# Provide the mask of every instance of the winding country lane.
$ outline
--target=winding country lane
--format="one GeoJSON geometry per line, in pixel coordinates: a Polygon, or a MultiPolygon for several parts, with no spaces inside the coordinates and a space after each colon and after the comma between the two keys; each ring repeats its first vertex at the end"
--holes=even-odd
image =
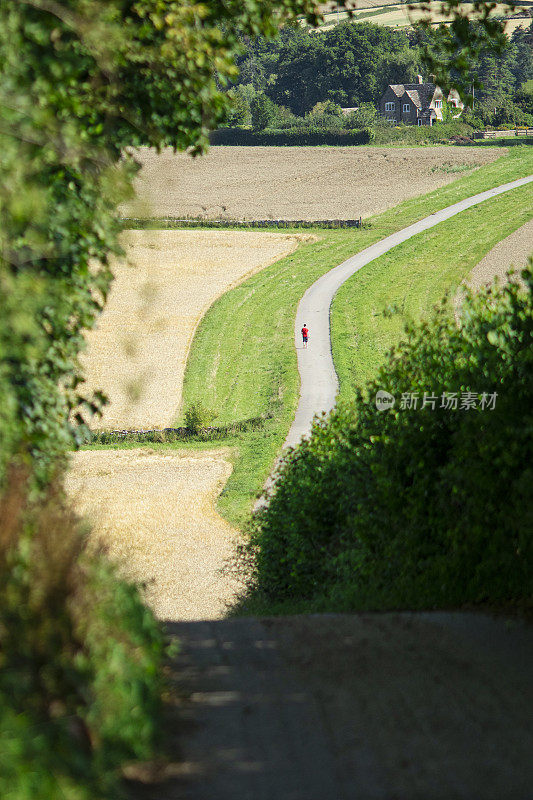
{"type": "Polygon", "coordinates": [[[441,210],[383,239],[348,259],[321,277],[306,291],[298,307],[295,324],[295,338],[301,382],[299,405],[284,446],[293,446],[309,433],[315,414],[329,411],[333,408],[338,389],[338,381],[332,358],[330,326],[330,308],[334,297],[341,285],[360,269],[396,246],[473,206],[506,192],[533,182],[532,175],[475,195],[441,210]],[[300,330],[304,322],[311,329],[308,349],[302,349],[300,330]]]}
{"type": "MultiPolygon", "coordinates": [[[[405,613],[311,614],[286,617],[185,621],[167,625],[168,633],[179,640],[179,653],[170,667],[175,700],[167,707],[166,748],[171,762],[130,773],[129,787],[133,800],[504,800],[531,800],[533,782],[533,681],[533,628],[517,619],[493,619],[480,613],[405,613]]],[[[357,270],[396,245],[471,206],[533,180],[532,175],[457,203],[377,243],[327,273],[308,290],[299,305],[295,329],[301,382],[300,407],[285,444],[295,444],[309,432],[314,414],[333,408],[338,384],[331,355],[329,309],[336,290],[357,270]],[[314,337],[307,351],[299,348],[299,330],[306,321],[314,337]]]]}

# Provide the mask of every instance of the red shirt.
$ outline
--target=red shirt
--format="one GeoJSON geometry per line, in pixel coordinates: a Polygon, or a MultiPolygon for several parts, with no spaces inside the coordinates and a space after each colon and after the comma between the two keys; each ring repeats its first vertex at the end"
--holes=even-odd
{"type": "Polygon", "coordinates": [[[305,327],[303,327],[301,331],[303,337],[308,337],[309,329],[305,327]]]}

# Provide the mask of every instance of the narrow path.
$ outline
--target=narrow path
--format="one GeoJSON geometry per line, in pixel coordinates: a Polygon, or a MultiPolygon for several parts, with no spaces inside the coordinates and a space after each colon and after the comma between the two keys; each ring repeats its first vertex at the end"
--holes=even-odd
{"type": "Polygon", "coordinates": [[[330,307],[336,293],[342,284],[365,265],[412,237],[423,232],[473,206],[508,191],[533,182],[533,174],[473,196],[439,211],[389,236],[348,259],[318,279],[305,293],[298,307],[295,324],[295,335],[301,384],[299,405],[284,446],[294,446],[310,432],[314,416],[323,412],[328,412],[333,408],[338,389],[338,381],[332,358],[330,327],[330,307]],[[302,348],[300,331],[304,322],[311,329],[308,349],[302,348]]]}

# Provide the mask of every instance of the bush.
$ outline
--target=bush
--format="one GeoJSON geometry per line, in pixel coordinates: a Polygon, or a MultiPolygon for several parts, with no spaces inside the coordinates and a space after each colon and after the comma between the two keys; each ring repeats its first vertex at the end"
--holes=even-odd
{"type": "Polygon", "coordinates": [[[192,403],[185,411],[184,416],[186,430],[191,434],[195,434],[199,433],[201,429],[207,428],[216,417],[216,412],[206,408],[201,402],[192,403]]]}
{"type": "Polygon", "coordinates": [[[329,130],[309,127],[305,129],[295,128],[287,130],[268,130],[257,132],[234,128],[219,129],[211,134],[210,139],[212,145],[257,146],[271,145],[275,146],[330,145],[358,145],[370,143],[373,139],[373,133],[370,129],[354,131],[342,130],[329,130]]]}
{"type": "Polygon", "coordinates": [[[371,103],[362,103],[355,112],[352,112],[344,117],[345,125],[348,129],[360,128],[367,128],[376,124],[378,116],[376,107],[371,103]]]}
{"type": "Polygon", "coordinates": [[[489,99],[482,101],[476,105],[475,114],[483,121],[483,127],[504,129],[513,128],[522,125],[529,126],[533,125],[533,115],[524,111],[520,106],[508,98],[498,98],[497,100],[489,99]]]}
{"type": "Polygon", "coordinates": [[[524,601],[533,596],[533,507],[531,491],[533,476],[533,273],[523,272],[528,292],[511,283],[501,290],[488,290],[466,300],[460,329],[443,303],[431,321],[406,327],[407,338],[390,355],[375,380],[348,405],[337,408],[329,418],[316,421],[311,438],[287,454],[281,464],[276,490],[269,504],[252,522],[249,551],[254,558],[254,591],[269,601],[312,600],[314,609],[329,610],[447,607],[466,603],[524,601]],[[497,394],[495,410],[472,409],[455,411],[440,407],[442,393],[457,392],[460,400],[466,392],[497,394]],[[400,398],[413,392],[437,396],[436,408],[401,409],[400,398]],[[396,397],[394,409],[378,412],[373,399],[380,388],[396,397]]]}
{"type": "Polygon", "coordinates": [[[125,761],[151,757],[159,715],[161,688],[160,670],[164,651],[162,634],[150,611],[142,603],[137,588],[119,579],[114,570],[102,557],[86,553],[84,529],[55,489],[37,506],[30,503],[23,475],[12,471],[7,491],[0,504],[0,796],[14,800],[47,800],[58,797],[85,800],[117,796],[120,765],[125,761]]]}
{"type": "Polygon", "coordinates": [[[277,130],[289,129],[301,126],[303,122],[303,118],[298,117],[292,113],[289,109],[283,106],[276,106],[276,110],[274,119],[270,126],[277,130]]]}

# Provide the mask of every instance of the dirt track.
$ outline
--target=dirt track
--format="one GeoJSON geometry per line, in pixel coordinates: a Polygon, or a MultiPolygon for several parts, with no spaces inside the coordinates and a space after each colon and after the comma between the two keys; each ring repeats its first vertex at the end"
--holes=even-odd
{"type": "Polygon", "coordinates": [[[531,723],[533,651],[533,631],[515,620],[509,622],[472,614],[395,614],[311,615],[263,619],[247,618],[169,625],[170,633],[179,637],[180,652],[174,664],[174,680],[179,699],[167,712],[167,743],[176,760],[166,768],[166,782],[132,786],[136,800],[446,800],[530,800],[533,781],[533,728],[531,723]]]}

